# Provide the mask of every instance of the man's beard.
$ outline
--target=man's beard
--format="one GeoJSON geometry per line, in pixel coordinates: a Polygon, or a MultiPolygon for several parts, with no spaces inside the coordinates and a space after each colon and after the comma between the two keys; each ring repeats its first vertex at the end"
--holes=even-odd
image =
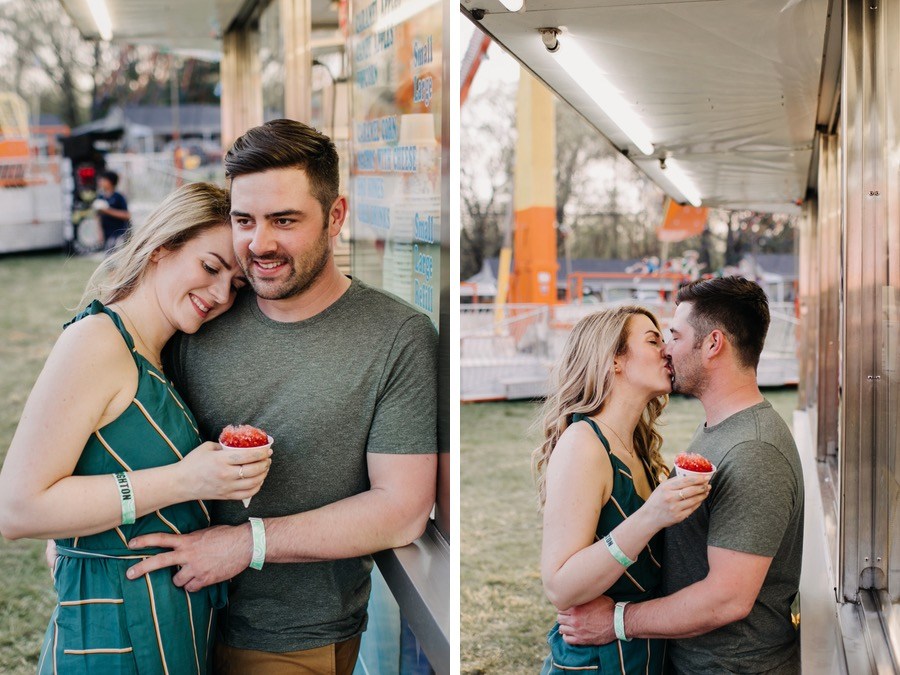
{"type": "Polygon", "coordinates": [[[276,254],[265,257],[252,256],[249,265],[242,266],[251,286],[258,297],[268,300],[280,300],[290,298],[300,294],[307,290],[322,273],[331,258],[331,252],[328,245],[328,228],[323,228],[322,234],[316,241],[315,248],[305,253],[296,261],[292,258],[282,259],[276,254]],[[264,262],[268,260],[285,260],[291,270],[285,280],[279,281],[255,278],[252,273],[252,261],[259,261],[264,262]]]}
{"type": "Polygon", "coordinates": [[[673,372],[672,379],[672,391],[675,393],[692,396],[698,398],[702,395],[707,386],[707,382],[701,370],[699,362],[690,364],[684,364],[681,369],[677,369],[672,365],[673,372]]]}

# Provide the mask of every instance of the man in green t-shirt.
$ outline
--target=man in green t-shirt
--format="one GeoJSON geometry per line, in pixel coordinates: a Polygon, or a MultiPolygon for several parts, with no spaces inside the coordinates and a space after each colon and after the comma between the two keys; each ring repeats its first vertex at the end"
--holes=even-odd
{"type": "Polygon", "coordinates": [[[675,392],[693,395],[702,402],[707,420],[696,432],[687,451],[702,454],[716,466],[709,497],[697,511],[681,523],[666,529],[663,574],[663,598],[617,607],[606,596],[559,614],[560,631],[571,644],[605,644],[620,637],[669,638],[669,659],[672,673],[765,673],[781,675],[800,673],[799,636],[792,623],[791,607],[799,588],[803,524],[803,479],[798,453],[787,425],[761,395],[755,373],[769,324],[768,300],[756,283],[735,276],[695,282],[679,290],[667,349],[675,392]]]}
{"type": "Polygon", "coordinates": [[[286,672],[351,673],[355,664],[369,596],[372,553],[410,543],[423,532],[434,501],[436,480],[437,336],[429,318],[398,299],[341,273],[334,260],[333,245],[347,214],[347,201],[339,193],[338,155],[331,140],[300,122],[278,119],[247,131],[225,156],[226,174],[231,180],[231,217],[236,256],[254,292],[240,292],[232,309],[191,336],[178,337],[168,346],[165,368],[195,416],[202,436],[214,440],[225,425],[251,422],[275,438],[269,475],[246,509],[240,501],[209,503],[213,527],[185,535],[148,535],[129,542],[133,548],[171,548],[132,567],[127,576],[133,579],[151,570],[178,565],[173,582],[191,592],[230,578],[229,597],[215,651],[216,673],[262,675],[286,672]]]}

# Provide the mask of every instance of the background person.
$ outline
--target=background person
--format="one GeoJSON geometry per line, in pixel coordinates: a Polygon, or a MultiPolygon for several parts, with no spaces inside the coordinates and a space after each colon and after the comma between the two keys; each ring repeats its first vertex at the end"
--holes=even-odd
{"type": "Polygon", "coordinates": [[[99,220],[104,250],[109,251],[125,236],[130,225],[130,216],[126,198],[120,193],[116,191],[119,179],[118,174],[112,171],[104,171],[97,178],[97,199],[92,203],[99,220]]]}

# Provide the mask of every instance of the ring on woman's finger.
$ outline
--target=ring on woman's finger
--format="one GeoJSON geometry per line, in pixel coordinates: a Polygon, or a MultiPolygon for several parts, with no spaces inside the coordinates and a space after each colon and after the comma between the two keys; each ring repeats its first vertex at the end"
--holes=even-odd
{"type": "Polygon", "coordinates": [[[244,479],[244,466],[242,465],[240,465],[239,476],[240,479],[244,479]]]}
{"type": "Polygon", "coordinates": [[[678,493],[679,499],[684,501],[685,497],[683,493],[683,490],[679,490],[678,493]]]}

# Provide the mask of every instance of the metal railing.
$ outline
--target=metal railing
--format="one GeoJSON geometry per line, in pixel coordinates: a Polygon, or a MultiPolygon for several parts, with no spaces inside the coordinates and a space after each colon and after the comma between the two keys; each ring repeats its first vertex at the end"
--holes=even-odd
{"type": "Polygon", "coordinates": [[[546,379],[550,362],[550,307],[539,304],[504,304],[462,305],[460,317],[460,357],[461,375],[460,394],[462,400],[476,400],[518,398],[542,395],[546,387],[546,379]]]}
{"type": "Polygon", "coordinates": [[[566,280],[566,301],[569,303],[581,301],[588,294],[599,292],[603,301],[613,300],[607,294],[623,290],[634,296],[637,292],[650,295],[658,294],[662,297],[673,298],[681,286],[690,280],[689,276],[678,273],[667,273],[661,272],[650,274],[628,273],[602,273],[574,272],[568,274],[566,280]]]}
{"type": "Polygon", "coordinates": [[[520,347],[519,343],[526,335],[530,327],[540,324],[545,324],[549,315],[549,306],[541,304],[520,303],[503,305],[489,304],[478,304],[462,307],[460,315],[460,331],[463,338],[469,337],[498,336],[511,338],[517,349],[520,347]]]}

